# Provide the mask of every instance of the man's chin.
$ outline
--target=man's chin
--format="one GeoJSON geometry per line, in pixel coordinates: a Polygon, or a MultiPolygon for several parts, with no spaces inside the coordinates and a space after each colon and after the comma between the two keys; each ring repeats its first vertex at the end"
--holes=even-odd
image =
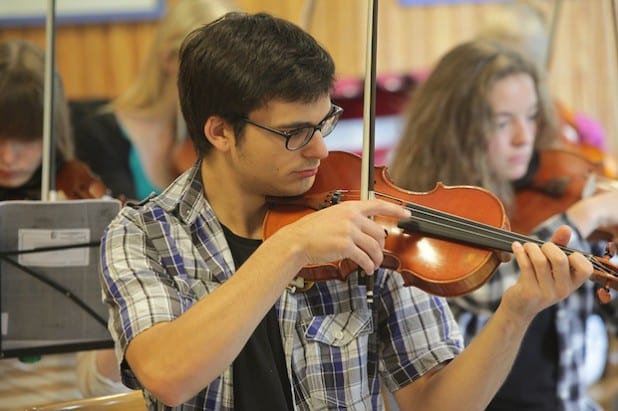
{"type": "Polygon", "coordinates": [[[271,196],[274,197],[299,197],[303,196],[311,189],[311,185],[301,185],[303,186],[292,187],[288,187],[284,190],[279,191],[277,194],[271,196]]]}

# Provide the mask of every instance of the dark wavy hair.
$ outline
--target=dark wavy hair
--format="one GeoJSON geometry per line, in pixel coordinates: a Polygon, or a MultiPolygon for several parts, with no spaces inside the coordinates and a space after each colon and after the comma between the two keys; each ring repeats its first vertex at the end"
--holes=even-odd
{"type": "Polygon", "coordinates": [[[252,15],[232,11],[221,18],[190,33],[181,46],[178,85],[181,108],[191,137],[199,156],[206,154],[212,147],[203,134],[204,124],[209,117],[216,115],[233,124],[237,137],[241,138],[244,124],[241,120],[273,99],[294,102],[312,102],[329,93],[334,79],[334,62],[328,52],[312,37],[297,26],[287,21],[262,13],[252,15]]]}

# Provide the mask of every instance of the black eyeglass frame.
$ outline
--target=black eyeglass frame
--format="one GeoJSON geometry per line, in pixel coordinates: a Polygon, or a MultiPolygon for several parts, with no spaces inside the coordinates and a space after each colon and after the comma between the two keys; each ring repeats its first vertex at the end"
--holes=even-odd
{"type": "Polygon", "coordinates": [[[298,150],[307,145],[311,140],[317,130],[321,131],[328,121],[332,119],[335,119],[330,130],[322,134],[323,138],[330,134],[334,129],[344,109],[334,104],[331,104],[331,108],[328,114],[316,125],[305,126],[286,131],[273,128],[259,123],[247,118],[240,119],[245,122],[264,130],[268,131],[285,138],[285,146],[287,150],[292,151],[298,150]],[[307,133],[301,144],[296,147],[289,148],[289,140],[302,131],[307,129],[312,129],[311,133],[307,133]]]}

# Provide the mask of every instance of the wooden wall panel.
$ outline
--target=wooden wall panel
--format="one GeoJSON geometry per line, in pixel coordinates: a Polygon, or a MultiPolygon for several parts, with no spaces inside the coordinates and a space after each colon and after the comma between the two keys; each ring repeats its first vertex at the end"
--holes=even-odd
{"type": "MultiPolygon", "coordinates": [[[[615,41],[611,17],[611,0],[563,0],[550,73],[550,85],[555,95],[566,104],[599,120],[609,136],[612,151],[618,154],[618,74],[615,41]]],[[[152,38],[155,22],[124,23],[60,26],[57,31],[57,63],[64,78],[67,94],[72,98],[88,98],[113,97],[128,86],[137,73],[152,38]]],[[[499,6],[491,3],[478,5],[469,4],[409,7],[401,7],[397,0],[380,0],[378,55],[378,73],[428,69],[448,49],[459,42],[470,38],[483,20],[499,6]]],[[[313,15],[306,28],[334,55],[340,76],[361,76],[364,71],[367,6],[363,0],[313,0],[313,15]]],[[[305,21],[303,15],[309,0],[235,0],[238,5],[249,12],[266,11],[302,25],[305,21]]],[[[44,45],[44,27],[24,28],[0,29],[0,39],[25,38],[44,45]]],[[[543,1],[548,11],[555,5],[554,0],[543,1]]],[[[169,5],[180,0],[168,0],[169,5]]]]}
{"type": "MultiPolygon", "coordinates": [[[[143,22],[139,23],[127,23],[80,25],[62,25],[57,28],[55,43],[56,47],[56,62],[63,79],[67,96],[74,99],[101,98],[110,98],[116,96],[129,85],[136,75],[146,50],[152,39],[155,26],[155,22],[143,22]]],[[[46,44],[45,27],[0,29],[0,40],[16,38],[21,38],[32,41],[42,46],[46,44]]]]}

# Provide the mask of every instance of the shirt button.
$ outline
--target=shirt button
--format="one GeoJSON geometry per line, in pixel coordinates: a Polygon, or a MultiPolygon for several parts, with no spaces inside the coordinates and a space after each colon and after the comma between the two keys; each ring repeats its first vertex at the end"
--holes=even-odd
{"type": "Polygon", "coordinates": [[[338,339],[342,339],[344,335],[342,331],[337,331],[335,334],[335,338],[338,339]]]}

